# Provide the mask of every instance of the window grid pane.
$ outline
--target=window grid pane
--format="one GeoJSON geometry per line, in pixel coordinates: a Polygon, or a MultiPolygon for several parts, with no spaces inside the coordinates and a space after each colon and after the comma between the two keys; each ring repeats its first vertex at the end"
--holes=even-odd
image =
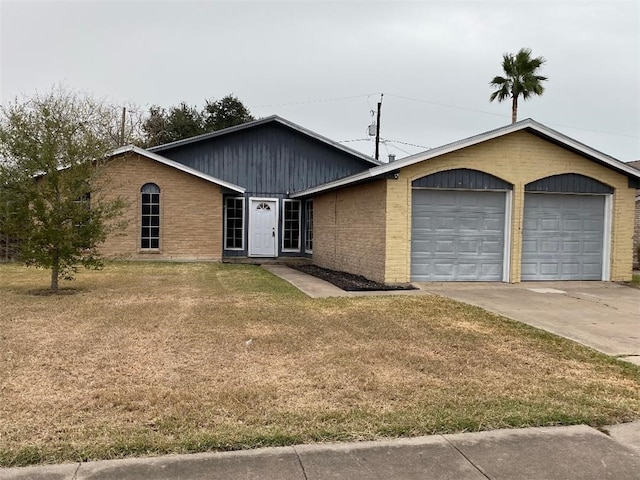
{"type": "Polygon", "coordinates": [[[225,214],[226,218],[225,225],[225,249],[243,249],[244,215],[244,197],[227,197],[225,200],[225,214]]]}
{"type": "Polygon", "coordinates": [[[160,190],[158,186],[154,184],[145,184],[141,190],[141,241],[140,245],[142,249],[159,249],[160,225],[160,190]]]}
{"type": "Polygon", "coordinates": [[[300,215],[301,211],[300,206],[300,201],[294,200],[285,200],[284,203],[283,239],[283,249],[290,250],[300,250],[300,215]]]}

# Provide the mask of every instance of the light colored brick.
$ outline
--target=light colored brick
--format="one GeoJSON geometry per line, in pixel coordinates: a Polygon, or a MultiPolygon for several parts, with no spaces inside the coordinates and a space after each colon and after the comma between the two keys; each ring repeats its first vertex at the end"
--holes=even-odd
{"type": "Polygon", "coordinates": [[[588,176],[614,188],[611,240],[611,281],[631,280],[632,244],[635,190],[628,188],[627,177],[605,166],[524,131],[520,131],[403,168],[396,179],[380,180],[374,183],[354,186],[319,196],[314,200],[315,227],[314,262],[321,266],[361,274],[369,278],[390,283],[402,283],[410,281],[411,236],[411,182],[418,178],[444,170],[465,168],[483,171],[513,184],[511,222],[510,264],[509,281],[516,283],[521,279],[522,235],[525,185],[536,180],[557,174],[574,173],[588,176]],[[381,195],[385,199],[382,205],[377,201],[381,195]],[[380,218],[383,210],[386,218],[380,218]]]}
{"type": "Polygon", "coordinates": [[[313,260],[316,265],[326,268],[358,274],[377,281],[384,281],[385,205],[385,194],[386,182],[382,180],[375,182],[351,187],[314,197],[314,243],[313,260]]]}
{"type": "Polygon", "coordinates": [[[222,248],[222,192],[219,186],[133,153],[112,159],[106,164],[104,181],[108,187],[103,194],[106,199],[113,199],[120,195],[129,203],[123,216],[129,223],[125,231],[117,235],[110,236],[100,249],[103,254],[110,257],[137,259],[221,260],[222,248]],[[146,183],[156,183],[161,189],[161,203],[160,248],[158,252],[148,253],[140,249],[140,227],[141,200],[140,189],[146,183]]]}

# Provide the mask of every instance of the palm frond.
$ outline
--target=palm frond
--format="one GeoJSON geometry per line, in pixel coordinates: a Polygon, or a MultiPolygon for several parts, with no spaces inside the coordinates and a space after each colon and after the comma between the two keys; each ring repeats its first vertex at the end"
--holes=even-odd
{"type": "Polygon", "coordinates": [[[536,70],[542,66],[547,60],[543,57],[538,57],[532,58],[532,52],[530,48],[521,48],[515,55],[508,53],[503,54],[502,66],[505,76],[496,76],[490,83],[490,85],[498,88],[490,95],[490,101],[496,100],[501,101],[512,98],[517,105],[517,97],[522,96],[525,100],[534,95],[540,95],[544,92],[544,88],[541,82],[547,81],[548,77],[536,74],[536,70]]]}

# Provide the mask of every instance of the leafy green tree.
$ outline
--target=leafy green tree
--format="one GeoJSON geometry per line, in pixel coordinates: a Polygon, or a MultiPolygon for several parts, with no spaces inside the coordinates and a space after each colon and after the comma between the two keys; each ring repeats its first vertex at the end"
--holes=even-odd
{"type": "Polygon", "coordinates": [[[203,115],[194,107],[189,106],[185,102],[181,102],[178,106],[173,107],[169,110],[168,123],[171,127],[172,139],[169,141],[174,141],[199,135],[206,132],[203,126],[203,115]]]}
{"type": "Polygon", "coordinates": [[[512,102],[512,123],[517,122],[518,99],[521,95],[525,101],[533,95],[542,95],[544,88],[541,82],[548,80],[548,78],[537,74],[538,69],[547,61],[542,57],[531,58],[531,49],[525,48],[521,48],[516,55],[508,53],[503,54],[503,58],[502,67],[504,72],[504,76],[497,76],[489,83],[498,89],[490,95],[491,102],[496,99],[500,102],[511,98],[512,102]]]}
{"type": "Polygon", "coordinates": [[[205,100],[205,107],[201,110],[182,102],[177,106],[171,107],[167,110],[157,105],[150,107],[148,116],[142,124],[142,128],[144,139],[143,143],[147,148],[176,141],[248,122],[255,119],[250,112],[238,98],[232,95],[228,95],[219,100],[205,100]]]}
{"type": "Polygon", "coordinates": [[[150,147],[171,142],[171,133],[168,124],[168,116],[165,109],[156,105],[150,107],[148,116],[142,125],[142,129],[144,137],[144,146],[150,147]]]}
{"type": "Polygon", "coordinates": [[[122,199],[107,201],[103,196],[107,186],[104,167],[107,153],[116,145],[110,133],[118,119],[112,114],[113,110],[87,96],[77,94],[60,87],[54,87],[51,92],[11,102],[2,106],[0,112],[0,176],[0,201],[6,208],[2,209],[0,229],[5,235],[17,240],[18,258],[27,265],[51,270],[50,291],[57,292],[60,277],[71,280],[81,265],[89,269],[100,269],[104,264],[97,247],[112,232],[124,226],[118,219],[126,205],[122,199]]]}
{"type": "Polygon", "coordinates": [[[215,131],[245,123],[255,119],[241,101],[235,96],[231,94],[217,100],[206,100],[203,114],[204,116],[204,127],[207,132],[215,131]]]}

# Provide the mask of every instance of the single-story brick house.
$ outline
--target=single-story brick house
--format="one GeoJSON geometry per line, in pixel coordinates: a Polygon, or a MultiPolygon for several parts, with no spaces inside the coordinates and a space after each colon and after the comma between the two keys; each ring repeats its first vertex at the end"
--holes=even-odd
{"type": "Polygon", "coordinates": [[[126,146],[113,153],[109,167],[116,193],[130,199],[128,236],[110,238],[103,252],[141,258],[208,259],[307,257],[320,266],[349,272],[387,283],[426,281],[630,280],[632,268],[632,245],[635,190],[640,184],[640,171],[529,119],[384,165],[277,116],[147,150],[126,146]]]}
{"type": "Polygon", "coordinates": [[[148,149],[126,146],[113,151],[107,166],[111,197],[119,195],[127,199],[129,205],[125,215],[129,223],[124,235],[111,236],[101,248],[103,254],[127,258],[167,260],[230,260],[241,258],[311,257],[313,246],[313,217],[312,200],[291,199],[289,194],[363,171],[381,164],[368,156],[348,148],[277,116],[273,116],[241,125],[148,149]]]}

